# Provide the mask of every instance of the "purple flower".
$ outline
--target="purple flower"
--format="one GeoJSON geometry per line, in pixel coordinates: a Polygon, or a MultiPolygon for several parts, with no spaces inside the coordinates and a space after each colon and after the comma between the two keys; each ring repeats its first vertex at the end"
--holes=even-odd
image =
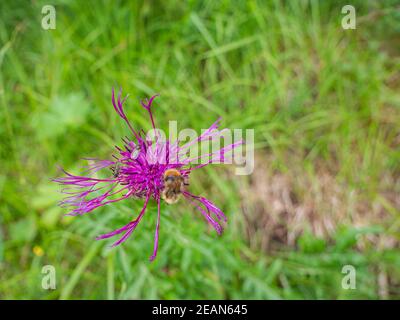
{"type": "Polygon", "coordinates": [[[164,199],[168,203],[174,203],[180,195],[194,205],[220,235],[222,231],[220,220],[227,221],[224,213],[210,201],[203,197],[194,195],[187,190],[190,173],[210,163],[224,163],[225,155],[244,142],[242,140],[224,147],[215,152],[208,153],[199,157],[191,157],[186,155],[192,146],[203,141],[220,139],[222,131],[218,130],[220,118],[198,137],[179,147],[178,141],[162,140],[156,129],[152,111],[152,104],[156,95],[147,100],[141,102],[142,107],[147,110],[155,135],[154,139],[148,139],[143,130],[138,131],[133,128],[124,112],[123,104],[128,97],[121,99],[121,90],[116,101],[113,89],[112,94],[112,102],[115,110],[118,114],[128,125],[133,135],[133,139],[123,138],[124,146],[121,148],[116,145],[117,155],[113,155],[114,161],[85,158],[90,161],[83,176],[74,175],[62,170],[66,176],[53,180],[66,187],[61,191],[68,195],[59,204],[70,208],[68,215],[82,215],[102,206],[132,197],[145,199],[144,205],[139,214],[135,219],[117,230],[98,236],[97,239],[104,239],[123,234],[112,246],[117,246],[126,240],[133,232],[145,214],[148,203],[152,197],[157,203],[157,220],[154,243],[154,249],[150,261],[154,260],[157,254],[159,234],[161,200],[164,199]],[[111,169],[107,178],[97,178],[97,172],[106,168],[111,169]],[[199,159],[204,159],[201,163],[197,164],[199,159]]]}

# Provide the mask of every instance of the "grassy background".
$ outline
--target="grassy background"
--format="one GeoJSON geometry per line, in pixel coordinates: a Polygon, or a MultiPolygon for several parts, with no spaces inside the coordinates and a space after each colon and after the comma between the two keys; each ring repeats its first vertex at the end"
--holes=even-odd
{"type": "Polygon", "coordinates": [[[357,11],[357,30],[343,30],[341,9],[348,1],[133,1],[50,1],[57,9],[57,29],[45,31],[41,27],[41,8],[49,1],[0,1],[0,158],[0,298],[78,299],[152,298],[175,299],[301,299],[400,298],[399,209],[399,116],[400,16],[396,1],[351,1],[357,11]],[[109,158],[113,147],[129,131],[114,112],[110,100],[111,87],[120,84],[129,95],[127,114],[136,126],[149,130],[149,123],[137,100],[159,91],[162,95],[156,102],[157,123],[165,130],[168,120],[178,120],[179,128],[205,129],[219,116],[223,116],[223,127],[255,129],[256,155],[255,173],[248,177],[233,176],[232,168],[211,167],[194,175],[190,190],[210,198],[226,212],[229,220],[224,235],[220,238],[187,203],[162,208],[159,255],[154,263],[147,262],[152,250],[156,208],[153,204],[138,229],[124,245],[110,251],[106,242],[93,241],[95,236],[123,225],[137,213],[142,203],[132,200],[99,209],[92,214],[74,218],[61,216],[66,212],[55,205],[61,197],[49,179],[57,175],[57,163],[78,174],[84,156],[109,158]],[[41,289],[42,267],[47,264],[55,266],[57,273],[57,290],[41,289]],[[357,272],[357,290],[342,290],[342,266],[352,264],[357,272]]]}

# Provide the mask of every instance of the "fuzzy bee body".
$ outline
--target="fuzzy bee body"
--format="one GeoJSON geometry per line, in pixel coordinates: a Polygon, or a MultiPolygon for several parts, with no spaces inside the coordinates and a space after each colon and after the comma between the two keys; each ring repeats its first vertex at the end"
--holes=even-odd
{"type": "Polygon", "coordinates": [[[179,199],[182,191],[185,185],[188,185],[185,180],[185,179],[178,170],[174,169],[167,169],[164,174],[164,188],[162,192],[162,197],[164,201],[168,204],[172,204],[176,203],[179,199]]]}
{"type": "Polygon", "coordinates": [[[116,162],[115,165],[110,168],[113,174],[113,177],[116,178],[119,176],[121,167],[120,162],[116,162]]]}

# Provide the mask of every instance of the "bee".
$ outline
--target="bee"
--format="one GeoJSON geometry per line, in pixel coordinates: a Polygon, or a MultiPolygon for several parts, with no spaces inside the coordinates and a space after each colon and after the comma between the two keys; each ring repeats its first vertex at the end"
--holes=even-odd
{"type": "Polygon", "coordinates": [[[164,182],[164,188],[162,192],[162,197],[164,201],[168,204],[174,204],[179,200],[181,193],[184,188],[188,184],[185,178],[181,174],[178,170],[174,169],[169,169],[165,171],[163,180],[164,182]]]}
{"type": "Polygon", "coordinates": [[[119,176],[121,168],[121,166],[120,162],[116,162],[115,165],[110,168],[113,174],[113,177],[116,178],[119,176]]]}

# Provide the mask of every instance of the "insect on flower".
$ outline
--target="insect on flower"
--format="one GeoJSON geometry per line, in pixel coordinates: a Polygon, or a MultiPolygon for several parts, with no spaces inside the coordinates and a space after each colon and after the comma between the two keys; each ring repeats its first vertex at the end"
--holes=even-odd
{"type": "Polygon", "coordinates": [[[188,184],[183,177],[179,171],[175,169],[169,169],[164,172],[164,188],[162,192],[162,199],[164,199],[166,203],[170,204],[174,204],[179,200],[180,196],[186,185],[188,184]]]}
{"type": "MultiPolygon", "coordinates": [[[[162,141],[157,134],[153,142],[147,139],[143,130],[135,130],[128,120],[123,107],[127,97],[121,99],[121,89],[116,102],[114,88],[112,94],[112,101],[115,111],[125,121],[133,135],[132,139],[126,138],[122,139],[124,143],[123,148],[116,146],[118,155],[113,155],[114,161],[89,158],[90,163],[86,168],[86,175],[82,176],[71,174],[62,169],[65,176],[53,180],[66,187],[62,190],[67,196],[60,204],[71,209],[68,215],[81,215],[90,212],[99,207],[132,197],[144,199],[144,205],[137,217],[121,228],[99,236],[95,239],[104,239],[123,234],[112,246],[117,246],[126,240],[133,232],[143,217],[150,199],[154,199],[157,204],[157,220],[155,232],[153,253],[150,258],[151,262],[156,257],[158,248],[160,220],[160,208],[162,199],[168,204],[174,204],[181,198],[189,200],[200,212],[219,234],[223,231],[219,221],[227,221],[224,213],[209,200],[201,196],[194,195],[188,191],[189,176],[192,171],[214,162],[223,163],[226,154],[242,143],[242,140],[224,147],[217,151],[191,158],[186,155],[190,147],[202,141],[220,139],[222,131],[218,130],[220,118],[198,137],[179,147],[179,141],[162,141]],[[109,168],[109,177],[103,178],[98,178],[96,173],[105,168],[109,168]],[[207,158],[200,164],[192,165],[200,158],[207,158]]],[[[156,95],[147,100],[141,102],[142,107],[147,110],[152,127],[156,133],[156,128],[153,116],[152,107],[156,95]]]]}

